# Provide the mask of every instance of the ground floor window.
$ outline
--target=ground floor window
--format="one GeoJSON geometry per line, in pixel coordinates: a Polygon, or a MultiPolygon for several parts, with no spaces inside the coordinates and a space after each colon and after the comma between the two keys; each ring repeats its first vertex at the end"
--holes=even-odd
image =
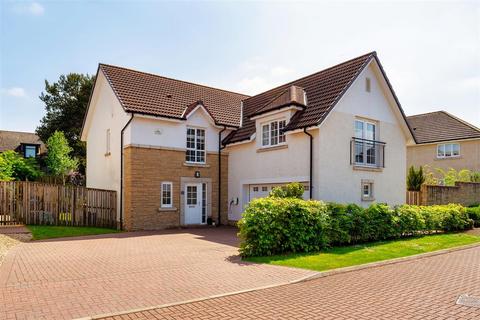
{"type": "Polygon", "coordinates": [[[362,196],[362,200],[367,201],[371,201],[374,199],[373,188],[373,181],[367,180],[362,180],[361,191],[362,196]]]}
{"type": "Polygon", "coordinates": [[[172,207],[173,202],[172,199],[172,182],[162,182],[161,189],[161,207],[164,208],[168,208],[172,207]]]}

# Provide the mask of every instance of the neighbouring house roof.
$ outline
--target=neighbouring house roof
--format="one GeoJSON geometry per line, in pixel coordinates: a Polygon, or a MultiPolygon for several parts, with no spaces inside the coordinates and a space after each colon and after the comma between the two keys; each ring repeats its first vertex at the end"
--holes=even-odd
{"type": "Polygon", "coordinates": [[[437,111],[428,113],[415,115],[407,117],[407,121],[412,129],[413,133],[418,144],[429,143],[453,140],[458,140],[476,138],[480,138],[480,129],[444,111],[437,111]]]}
{"type": "Polygon", "coordinates": [[[183,119],[190,109],[199,101],[213,118],[216,124],[234,127],[239,127],[240,123],[241,105],[242,100],[249,96],[237,93],[155,75],[115,66],[100,64],[99,68],[103,73],[113,89],[125,111],[135,113],[179,119],[183,119]]]}
{"type": "Polygon", "coordinates": [[[246,99],[244,103],[242,128],[231,133],[225,140],[226,143],[233,143],[248,140],[255,131],[255,121],[251,120],[250,118],[266,108],[269,109],[268,103],[287,90],[292,86],[299,87],[306,91],[307,105],[303,111],[298,111],[292,118],[285,131],[305,128],[318,125],[322,122],[356,78],[370,61],[376,58],[376,53],[372,52],[361,56],[283,85],[246,99]]]}
{"type": "Polygon", "coordinates": [[[25,132],[9,131],[0,130],[0,152],[10,150],[19,151],[22,144],[29,144],[40,145],[40,152],[44,151],[45,147],[43,143],[38,136],[34,133],[25,132]]]}

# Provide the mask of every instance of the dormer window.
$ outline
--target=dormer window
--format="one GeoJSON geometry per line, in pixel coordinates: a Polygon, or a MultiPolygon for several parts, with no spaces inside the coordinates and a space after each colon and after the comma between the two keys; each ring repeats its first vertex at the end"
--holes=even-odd
{"type": "Polygon", "coordinates": [[[286,120],[282,120],[278,121],[273,121],[262,125],[262,146],[264,147],[273,146],[285,143],[286,141],[285,133],[283,131],[286,125],[286,120]]]}

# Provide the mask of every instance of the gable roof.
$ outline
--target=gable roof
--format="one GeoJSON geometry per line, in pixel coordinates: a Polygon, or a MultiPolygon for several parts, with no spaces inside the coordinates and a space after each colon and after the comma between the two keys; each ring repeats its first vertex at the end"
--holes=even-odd
{"type": "Polygon", "coordinates": [[[376,52],[369,53],[318,72],[283,85],[244,100],[243,119],[243,123],[242,128],[233,132],[225,139],[225,143],[233,143],[248,140],[255,131],[255,121],[250,119],[270,101],[293,85],[304,89],[308,100],[306,108],[302,111],[298,111],[293,117],[285,129],[287,131],[319,125],[326,117],[356,78],[372,59],[376,58],[376,52]]]}
{"type": "Polygon", "coordinates": [[[240,127],[240,109],[241,101],[249,96],[241,94],[160,76],[116,66],[100,64],[98,71],[102,71],[126,112],[171,118],[182,119],[185,112],[191,105],[201,101],[204,107],[212,117],[216,124],[234,127],[240,127]]]}
{"type": "Polygon", "coordinates": [[[418,144],[429,143],[453,140],[458,140],[476,138],[480,138],[480,129],[444,111],[437,111],[428,113],[415,115],[407,117],[407,121],[413,130],[413,133],[418,144]]]}
{"type": "Polygon", "coordinates": [[[34,133],[26,132],[10,131],[0,130],[0,152],[10,150],[19,151],[20,144],[31,144],[40,145],[40,152],[45,151],[45,147],[43,143],[38,136],[34,133]]]}

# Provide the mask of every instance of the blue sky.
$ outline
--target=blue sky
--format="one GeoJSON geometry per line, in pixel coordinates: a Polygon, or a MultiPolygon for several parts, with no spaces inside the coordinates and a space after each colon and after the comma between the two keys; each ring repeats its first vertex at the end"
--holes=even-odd
{"type": "Polygon", "coordinates": [[[254,94],[373,50],[377,52],[407,115],[444,109],[480,127],[480,5],[478,1],[463,2],[199,2],[121,1],[0,1],[0,129],[9,130],[33,131],[44,113],[44,108],[38,97],[44,88],[44,80],[54,81],[62,74],[73,72],[94,74],[99,62],[114,64],[245,93],[254,94]]]}

